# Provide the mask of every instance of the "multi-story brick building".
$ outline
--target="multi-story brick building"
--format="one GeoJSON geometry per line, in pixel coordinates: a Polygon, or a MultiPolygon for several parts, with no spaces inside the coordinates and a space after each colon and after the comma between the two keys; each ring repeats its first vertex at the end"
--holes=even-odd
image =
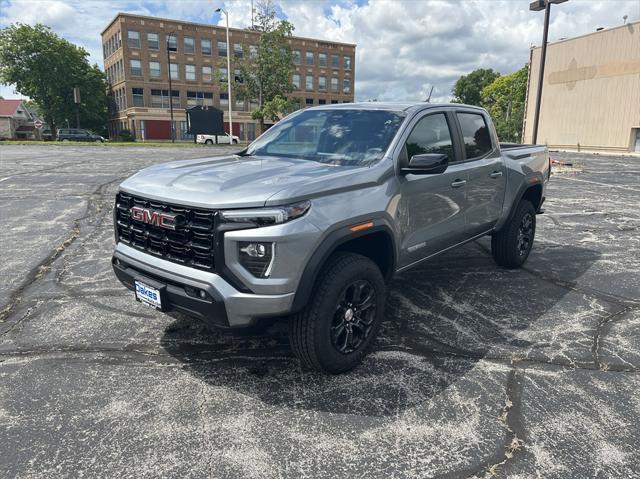
{"type": "MultiPolygon", "coordinates": [[[[119,13],[102,32],[104,63],[113,100],[109,130],[111,137],[117,137],[122,130],[129,130],[140,140],[170,139],[169,70],[171,74],[176,139],[189,140],[185,110],[196,105],[214,106],[224,111],[225,128],[228,128],[228,102],[232,100],[233,120],[233,132],[244,141],[252,141],[258,133],[258,122],[251,118],[251,112],[255,105],[236,98],[229,99],[223,83],[222,88],[219,79],[226,77],[226,55],[231,54],[231,68],[235,75],[234,60],[252,52],[259,40],[259,32],[242,29],[230,29],[229,46],[226,42],[226,28],[216,26],[143,16],[119,13]],[[167,59],[167,41],[169,45],[169,63],[167,59]]],[[[355,59],[355,45],[293,36],[288,41],[294,58],[292,83],[297,87],[289,96],[297,100],[303,106],[334,103],[352,102],[354,97],[355,59]]]]}

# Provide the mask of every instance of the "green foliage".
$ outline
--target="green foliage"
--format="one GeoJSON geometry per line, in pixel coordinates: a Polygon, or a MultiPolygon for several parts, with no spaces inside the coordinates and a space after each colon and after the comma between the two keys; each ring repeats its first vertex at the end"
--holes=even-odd
{"type": "Polygon", "coordinates": [[[480,106],[481,104],[481,93],[484,87],[490,84],[500,76],[500,74],[491,69],[477,69],[466,75],[462,75],[456,82],[452,90],[453,98],[452,102],[480,106]]]}
{"type": "Polygon", "coordinates": [[[125,142],[131,142],[135,141],[135,139],[132,134],[128,129],[123,129],[122,131],[121,129],[119,136],[119,140],[125,142]]]}
{"type": "Polygon", "coordinates": [[[528,71],[528,67],[524,66],[523,68],[509,75],[501,76],[497,78],[490,84],[483,88],[481,96],[481,106],[487,109],[492,118],[500,140],[506,142],[519,142],[521,137],[525,105],[528,71]]]}
{"type": "Polygon", "coordinates": [[[102,134],[105,130],[108,117],[105,75],[97,65],[90,65],[88,61],[88,52],[59,37],[47,27],[41,24],[33,26],[17,23],[0,30],[0,82],[6,84],[15,84],[17,92],[30,97],[38,106],[52,132],[66,120],[75,125],[75,105],[73,101],[73,87],[79,87],[81,93],[80,116],[81,127],[91,129],[102,134]]]}
{"type": "Polygon", "coordinates": [[[235,66],[239,71],[241,82],[234,79],[233,90],[238,98],[257,103],[257,108],[252,115],[254,119],[260,120],[261,130],[264,131],[264,120],[277,120],[282,114],[287,113],[293,109],[293,103],[286,99],[286,95],[293,91],[292,77],[293,69],[293,58],[287,40],[292,34],[294,27],[290,22],[277,19],[275,10],[269,0],[258,4],[254,30],[261,32],[256,51],[252,52],[248,46],[244,46],[244,55],[242,59],[236,59],[235,66]]]}

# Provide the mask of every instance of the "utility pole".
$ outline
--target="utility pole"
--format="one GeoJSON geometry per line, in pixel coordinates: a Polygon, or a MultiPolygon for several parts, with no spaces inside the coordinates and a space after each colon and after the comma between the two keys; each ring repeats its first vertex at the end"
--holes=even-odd
{"type": "Polygon", "coordinates": [[[169,95],[170,117],[170,131],[171,139],[172,143],[175,143],[174,118],[173,112],[172,89],[171,66],[170,57],[170,51],[174,51],[177,49],[170,49],[170,45],[169,40],[171,36],[175,36],[175,32],[171,32],[167,34],[166,42],[167,58],[167,69],[169,84],[169,95]]]}
{"type": "Polygon", "coordinates": [[[229,39],[229,13],[221,8],[217,8],[215,12],[220,12],[225,15],[226,23],[226,33],[227,55],[227,73],[228,105],[229,127],[229,145],[233,144],[233,133],[232,110],[232,102],[231,79],[231,69],[230,56],[232,51],[229,39]]]}
{"type": "Polygon", "coordinates": [[[81,100],[80,95],[80,91],[79,87],[74,87],[73,91],[75,107],[76,119],[76,128],[80,130],[80,123],[79,108],[81,100]]]}
{"type": "Polygon", "coordinates": [[[542,94],[546,55],[548,35],[549,21],[551,4],[557,4],[566,2],[568,0],[536,0],[531,2],[529,7],[530,11],[540,11],[544,9],[545,13],[543,35],[539,73],[536,98],[536,105],[534,115],[534,121],[532,135],[532,142],[534,145],[537,141],[537,137],[542,94]]]}

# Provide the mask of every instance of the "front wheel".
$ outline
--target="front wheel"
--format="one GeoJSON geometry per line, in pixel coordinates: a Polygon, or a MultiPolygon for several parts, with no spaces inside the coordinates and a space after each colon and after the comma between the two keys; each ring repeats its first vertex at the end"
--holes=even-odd
{"type": "Polygon", "coordinates": [[[512,269],[520,267],[526,261],[532,248],[535,235],[536,223],[536,212],[534,207],[530,201],[522,200],[518,205],[514,214],[509,223],[505,224],[501,230],[493,234],[491,244],[492,254],[496,263],[504,267],[512,269]]]}
{"type": "Polygon", "coordinates": [[[214,142],[210,139],[207,139],[205,142],[206,145],[212,145],[213,143],[214,142]]]}
{"type": "Polygon", "coordinates": [[[386,298],[386,287],[381,271],[373,261],[361,255],[343,252],[332,256],[321,272],[315,286],[313,295],[307,307],[289,320],[289,337],[292,348],[304,367],[334,374],[345,372],[355,368],[363,359],[375,338],[383,320],[386,298]]]}
{"type": "Polygon", "coordinates": [[[238,140],[234,140],[236,139],[232,140],[232,144],[235,145],[239,144],[238,143],[238,140]]]}

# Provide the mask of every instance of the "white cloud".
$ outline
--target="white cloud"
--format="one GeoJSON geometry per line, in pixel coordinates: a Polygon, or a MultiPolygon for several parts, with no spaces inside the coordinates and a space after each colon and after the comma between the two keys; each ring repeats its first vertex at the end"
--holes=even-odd
{"type": "MultiPolygon", "coordinates": [[[[529,0],[497,1],[370,0],[317,0],[313,1],[275,0],[283,13],[294,25],[296,35],[357,43],[355,93],[358,100],[374,98],[382,100],[423,100],[434,85],[434,100],[446,101],[456,77],[479,67],[491,67],[503,73],[515,71],[528,61],[530,43],[539,44],[541,40],[543,13],[528,11],[529,0]]],[[[223,25],[225,20],[213,11],[221,5],[229,11],[231,26],[246,27],[251,23],[250,0],[238,0],[222,2],[199,0],[184,1],[166,0],[153,2],[117,0],[68,0],[64,1],[2,0],[1,4],[0,27],[13,22],[33,23],[42,22],[52,27],[57,33],[88,50],[92,62],[102,64],[100,32],[119,11],[223,25]]],[[[625,13],[631,22],[640,19],[640,0],[572,0],[552,7],[552,19],[549,37],[551,41],[594,31],[597,26],[609,27],[621,24],[625,13]]],[[[17,97],[3,88],[1,94],[7,97],[17,97]]]]}

